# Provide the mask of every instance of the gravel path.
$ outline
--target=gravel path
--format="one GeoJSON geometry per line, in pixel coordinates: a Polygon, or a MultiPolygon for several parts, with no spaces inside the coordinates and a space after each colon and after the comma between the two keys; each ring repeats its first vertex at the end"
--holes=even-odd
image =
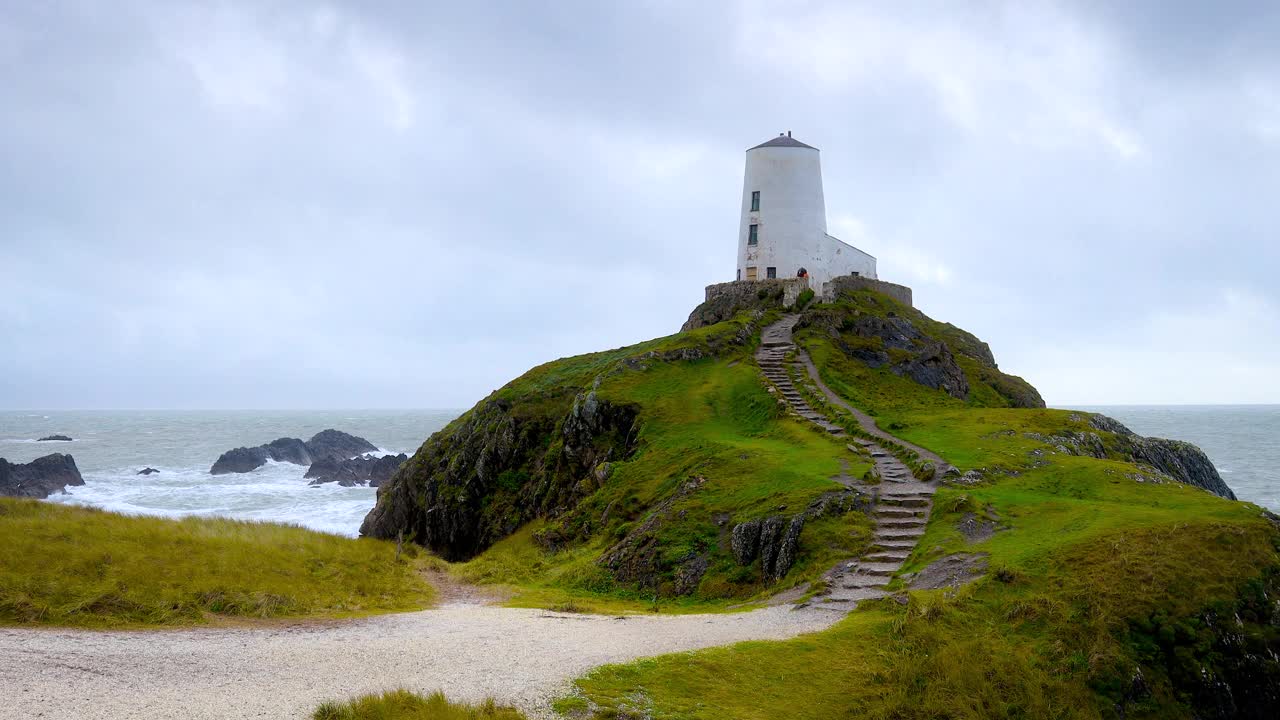
{"type": "Polygon", "coordinates": [[[779,606],[740,614],[614,617],[564,614],[470,604],[449,604],[436,609],[340,623],[245,628],[110,632],[34,629],[0,629],[0,702],[5,718],[219,719],[234,718],[305,718],[322,701],[399,687],[425,692],[441,689],[452,699],[475,701],[491,696],[541,717],[550,717],[549,702],[569,690],[572,679],[601,664],[754,639],[783,639],[825,628],[843,616],[779,606]]]}

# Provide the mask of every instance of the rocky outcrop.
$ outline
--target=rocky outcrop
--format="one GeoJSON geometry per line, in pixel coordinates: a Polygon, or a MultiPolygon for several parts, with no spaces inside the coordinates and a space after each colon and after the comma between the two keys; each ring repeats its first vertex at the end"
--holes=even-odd
{"type": "Polygon", "coordinates": [[[402,453],[398,455],[389,455],[380,457],[369,455],[339,460],[332,458],[323,458],[313,463],[307,471],[304,477],[311,480],[311,485],[335,482],[343,486],[379,486],[388,480],[392,475],[409,457],[402,453]]]}
{"type": "Polygon", "coordinates": [[[1195,445],[1181,441],[1140,436],[1113,418],[1097,414],[1088,416],[1088,425],[1096,431],[1066,431],[1052,435],[1030,432],[1023,436],[1052,446],[1055,451],[1066,454],[1104,459],[1119,459],[1145,466],[1172,480],[1197,487],[1234,501],[1236,497],[1205,453],[1195,445]]]}
{"type": "Polygon", "coordinates": [[[915,309],[887,302],[881,295],[869,291],[851,295],[842,295],[837,303],[822,305],[803,313],[795,329],[814,328],[823,333],[847,356],[875,369],[882,368],[932,389],[940,390],[957,399],[972,401],[975,386],[984,385],[990,389],[976,396],[980,403],[990,405],[991,390],[1011,407],[1042,408],[1046,405],[1037,390],[1023,379],[1000,371],[989,345],[971,334],[947,323],[934,321],[915,309]]]}
{"type": "Polygon", "coordinates": [[[304,444],[312,463],[319,460],[326,459],[340,460],[354,457],[371,452],[376,452],[378,448],[363,438],[332,429],[326,429],[316,434],[304,444]]]}
{"type": "Polygon", "coordinates": [[[1095,414],[1090,416],[1090,425],[1096,429],[1112,434],[1117,451],[1134,462],[1148,466],[1178,481],[1198,487],[1228,499],[1238,499],[1222,478],[1207,455],[1196,445],[1182,441],[1140,436],[1111,417],[1095,414]]]}
{"type": "Polygon", "coordinates": [[[694,309],[680,331],[687,331],[716,324],[733,318],[744,311],[755,312],[781,308],[794,302],[802,286],[808,287],[806,281],[794,278],[769,280],[732,282],[709,286],[706,290],[706,300],[694,309]]]}
{"type": "Polygon", "coordinates": [[[947,344],[928,336],[905,317],[882,317],[863,314],[844,319],[832,337],[838,347],[848,355],[873,368],[885,367],[895,374],[909,378],[926,387],[943,391],[958,399],[967,399],[970,390],[968,379],[947,344]]]}
{"type": "Polygon", "coordinates": [[[14,464],[0,457],[0,495],[43,499],[55,493],[65,492],[66,486],[80,486],[85,484],[71,455],[54,453],[34,460],[25,464],[14,464]]]}
{"type": "Polygon", "coordinates": [[[70,437],[65,435],[58,434],[40,437],[38,441],[42,442],[47,441],[59,441],[70,442],[74,440],[70,437]]]}
{"type": "Polygon", "coordinates": [[[377,504],[361,525],[361,535],[383,538],[406,537],[451,560],[468,559],[533,518],[556,516],[575,507],[578,501],[598,488],[595,470],[604,462],[628,458],[635,448],[637,406],[609,403],[591,391],[540,398],[537,404],[516,404],[497,396],[487,399],[430,439],[379,490],[377,504]]]}
{"type": "Polygon", "coordinates": [[[160,471],[154,468],[148,467],[136,473],[138,475],[149,475],[159,473],[160,471]]]}
{"type": "Polygon", "coordinates": [[[741,565],[750,565],[759,557],[762,578],[767,582],[775,582],[783,578],[794,564],[797,554],[800,536],[807,521],[830,515],[841,515],[855,510],[865,512],[871,508],[871,500],[859,491],[848,490],[824,495],[813,502],[803,511],[792,516],[775,515],[742,522],[733,527],[730,538],[730,548],[735,559],[741,565]]]}
{"type": "Polygon", "coordinates": [[[377,450],[376,446],[359,437],[331,429],[319,432],[306,442],[296,438],[280,438],[267,444],[251,448],[241,447],[222,454],[211,467],[210,474],[222,474],[251,472],[269,461],[284,462],[308,466],[318,460],[327,459],[342,460],[377,450]]]}

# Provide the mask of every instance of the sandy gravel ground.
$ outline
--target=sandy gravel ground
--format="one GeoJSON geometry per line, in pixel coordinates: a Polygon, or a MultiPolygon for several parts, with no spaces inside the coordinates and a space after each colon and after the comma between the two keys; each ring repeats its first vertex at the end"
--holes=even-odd
{"type": "Polygon", "coordinates": [[[304,718],[322,701],[399,687],[420,691],[444,690],[451,698],[475,701],[490,695],[541,717],[550,716],[549,702],[568,690],[571,679],[600,664],[755,639],[782,639],[824,628],[844,615],[836,612],[775,607],[731,615],[635,616],[620,619],[457,603],[430,610],[341,623],[225,629],[113,632],[0,628],[0,712],[7,719],[262,718],[304,718]]]}

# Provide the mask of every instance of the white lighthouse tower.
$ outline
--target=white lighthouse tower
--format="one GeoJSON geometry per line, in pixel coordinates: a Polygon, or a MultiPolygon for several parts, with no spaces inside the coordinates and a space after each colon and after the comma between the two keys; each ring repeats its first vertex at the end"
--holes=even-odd
{"type": "Polygon", "coordinates": [[[755,280],[791,278],[807,272],[812,290],[822,295],[825,283],[836,276],[855,275],[876,280],[876,258],[828,234],[819,153],[817,149],[792,138],[789,132],[747,150],[741,216],[737,273],[737,280],[755,280]]]}

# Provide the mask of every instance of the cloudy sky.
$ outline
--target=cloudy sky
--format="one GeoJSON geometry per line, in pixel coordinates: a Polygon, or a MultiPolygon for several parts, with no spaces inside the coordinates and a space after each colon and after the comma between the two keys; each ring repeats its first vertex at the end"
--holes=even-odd
{"type": "Polygon", "coordinates": [[[1002,367],[1034,382],[1051,404],[1280,402],[1280,4],[1144,2],[628,2],[33,2],[0,0],[0,374],[0,408],[463,407],[538,362],[668,334],[677,329],[708,283],[733,279],[744,149],[785,130],[822,149],[830,231],[879,257],[880,277],[914,286],[918,307],[988,339],[1002,367]]]}

